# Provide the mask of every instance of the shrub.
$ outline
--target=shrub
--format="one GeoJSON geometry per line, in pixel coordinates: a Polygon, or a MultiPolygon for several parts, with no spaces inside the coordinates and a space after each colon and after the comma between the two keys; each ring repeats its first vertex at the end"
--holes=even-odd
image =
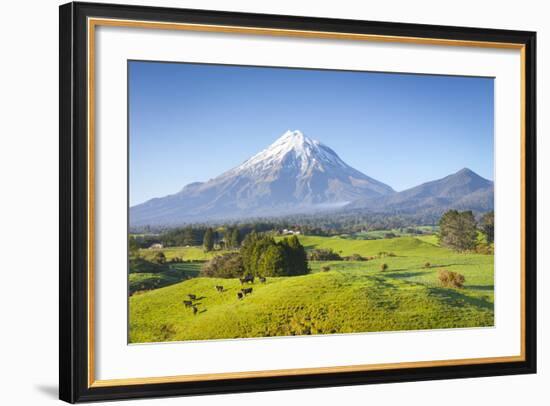
{"type": "Polygon", "coordinates": [[[335,261],[342,260],[342,257],[331,249],[315,249],[311,251],[310,251],[308,255],[308,259],[310,260],[317,261],[335,261]]]}
{"type": "Polygon", "coordinates": [[[330,269],[330,266],[324,266],[320,269],[324,272],[326,272],[330,271],[331,267],[330,269]]]}
{"type": "Polygon", "coordinates": [[[424,268],[430,268],[431,267],[431,263],[430,262],[426,262],[424,265],[424,268]]]}
{"type": "Polygon", "coordinates": [[[369,259],[360,255],[361,254],[354,253],[354,254],[344,257],[343,259],[347,261],[366,261],[369,259]]]}
{"type": "Polygon", "coordinates": [[[166,258],[165,254],[161,251],[158,252],[157,251],[153,257],[152,262],[156,263],[157,264],[165,264],[166,262],[166,258]]]}
{"type": "Polygon", "coordinates": [[[205,263],[200,272],[200,276],[206,277],[233,278],[241,277],[244,273],[244,268],[242,258],[240,254],[234,252],[216,256],[206,263],[205,263]]]}
{"type": "Polygon", "coordinates": [[[380,266],[381,271],[385,271],[389,268],[388,264],[384,263],[380,266]]]}
{"type": "Polygon", "coordinates": [[[391,232],[388,232],[384,234],[384,238],[387,239],[389,239],[397,237],[395,233],[391,232]]]}
{"type": "Polygon", "coordinates": [[[445,270],[438,270],[438,278],[440,283],[443,287],[456,288],[463,288],[464,282],[465,282],[465,278],[463,275],[456,272],[445,270]]]}
{"type": "Polygon", "coordinates": [[[478,243],[478,244],[476,247],[475,252],[479,254],[488,255],[494,254],[494,248],[491,244],[483,243],[478,243]]]}

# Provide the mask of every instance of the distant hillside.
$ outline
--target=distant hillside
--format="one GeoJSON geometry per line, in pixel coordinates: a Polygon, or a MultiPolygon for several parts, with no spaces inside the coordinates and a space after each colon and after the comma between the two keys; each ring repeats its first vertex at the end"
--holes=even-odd
{"type": "Polygon", "coordinates": [[[412,188],[387,196],[375,198],[365,198],[359,199],[346,206],[346,209],[367,209],[374,212],[393,212],[412,213],[443,212],[448,209],[469,210],[481,212],[494,209],[494,186],[492,181],[483,178],[471,170],[464,168],[456,173],[434,181],[428,182],[412,188]]]}

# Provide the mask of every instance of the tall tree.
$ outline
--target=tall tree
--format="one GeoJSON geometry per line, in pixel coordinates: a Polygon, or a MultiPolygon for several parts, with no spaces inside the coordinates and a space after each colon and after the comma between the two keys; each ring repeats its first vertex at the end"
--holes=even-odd
{"type": "Polygon", "coordinates": [[[238,248],[240,245],[240,234],[238,228],[233,228],[230,235],[230,239],[229,243],[231,248],[238,248]]]}
{"type": "Polygon", "coordinates": [[[138,257],[139,255],[139,245],[137,241],[134,237],[130,236],[129,238],[129,242],[128,246],[129,250],[129,256],[132,257],[138,257]]]}
{"type": "Polygon", "coordinates": [[[283,239],[281,243],[286,253],[288,272],[289,275],[301,275],[306,274],[309,272],[307,259],[307,255],[305,249],[299,241],[298,237],[294,235],[292,237],[283,239]]]}
{"type": "Polygon", "coordinates": [[[203,239],[203,246],[206,251],[212,251],[212,250],[214,246],[214,234],[212,229],[208,228],[205,233],[203,239]]]}
{"type": "Polygon", "coordinates": [[[440,245],[459,251],[474,249],[477,242],[477,233],[476,222],[473,213],[470,211],[459,212],[456,210],[450,210],[444,213],[439,222],[440,229],[439,236],[440,245]]]}
{"type": "Polygon", "coordinates": [[[258,268],[259,274],[265,276],[283,276],[287,274],[287,262],[285,256],[285,249],[281,245],[277,244],[270,244],[261,255],[258,268]]]}
{"type": "Polygon", "coordinates": [[[481,229],[486,238],[487,243],[493,243],[494,241],[494,211],[490,211],[492,212],[485,213],[481,219],[481,229]]]}

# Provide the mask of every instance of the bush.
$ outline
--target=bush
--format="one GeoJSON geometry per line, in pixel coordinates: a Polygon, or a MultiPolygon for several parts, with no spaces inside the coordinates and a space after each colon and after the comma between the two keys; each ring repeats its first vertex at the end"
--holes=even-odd
{"type": "Polygon", "coordinates": [[[424,265],[424,268],[430,268],[431,267],[431,263],[430,262],[426,262],[424,265]]]}
{"type": "Polygon", "coordinates": [[[397,255],[393,252],[390,252],[382,251],[378,253],[378,257],[382,258],[385,257],[394,257],[397,255]]]}
{"type": "Polygon", "coordinates": [[[165,264],[166,262],[166,258],[165,254],[161,251],[158,252],[157,251],[153,257],[152,262],[156,263],[157,264],[165,264]]]}
{"type": "Polygon", "coordinates": [[[343,258],[346,261],[366,261],[369,259],[358,254],[355,253],[350,256],[347,256],[343,258]]]}
{"type": "Polygon", "coordinates": [[[388,264],[384,263],[380,266],[381,271],[385,271],[389,268],[388,264]]]}
{"type": "Polygon", "coordinates": [[[438,278],[440,283],[443,287],[456,288],[463,288],[464,282],[465,282],[465,278],[463,275],[456,272],[445,270],[438,270],[438,278]]]}
{"type": "Polygon", "coordinates": [[[232,278],[242,277],[244,273],[244,268],[242,258],[240,254],[234,252],[216,256],[206,263],[205,263],[200,272],[200,276],[205,277],[232,278]]]}
{"type": "Polygon", "coordinates": [[[476,247],[475,252],[479,254],[488,255],[494,254],[494,248],[491,244],[483,243],[478,243],[478,244],[476,247]]]}
{"type": "Polygon", "coordinates": [[[330,271],[331,267],[330,269],[330,266],[324,266],[320,269],[324,272],[326,272],[330,271]]]}
{"type": "Polygon", "coordinates": [[[311,251],[310,251],[308,255],[308,259],[310,260],[317,261],[337,261],[342,260],[342,257],[331,249],[315,249],[311,251]]]}

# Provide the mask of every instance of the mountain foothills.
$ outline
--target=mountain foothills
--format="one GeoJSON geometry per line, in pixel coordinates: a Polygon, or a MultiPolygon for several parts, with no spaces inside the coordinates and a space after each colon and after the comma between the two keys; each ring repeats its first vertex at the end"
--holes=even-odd
{"type": "Polygon", "coordinates": [[[234,168],[206,182],[191,183],[175,194],[153,199],[130,208],[130,226],[168,226],[197,222],[231,220],[256,217],[275,217],[303,213],[356,210],[375,213],[431,213],[440,214],[451,208],[481,212],[492,210],[494,187],[493,182],[483,178],[467,168],[443,178],[399,192],[394,191],[391,187],[364,174],[345,163],[332,149],[318,141],[305,136],[299,131],[287,131],[270,146],[234,168]]]}

